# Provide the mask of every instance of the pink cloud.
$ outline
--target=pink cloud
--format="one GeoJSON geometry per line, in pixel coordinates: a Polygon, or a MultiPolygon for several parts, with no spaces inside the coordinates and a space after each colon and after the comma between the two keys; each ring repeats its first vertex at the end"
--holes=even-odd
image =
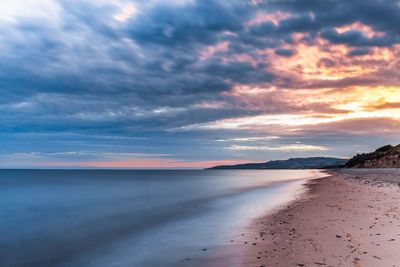
{"type": "Polygon", "coordinates": [[[200,55],[200,59],[203,60],[204,60],[210,57],[216,53],[219,52],[223,52],[228,50],[229,42],[225,41],[224,42],[220,42],[214,45],[212,45],[208,46],[201,50],[200,55]]]}
{"type": "Polygon", "coordinates": [[[131,3],[123,6],[122,7],[119,13],[114,15],[113,18],[118,21],[123,22],[127,20],[136,14],[138,11],[137,7],[131,3]]]}
{"type": "Polygon", "coordinates": [[[338,33],[342,33],[347,32],[352,30],[356,30],[362,32],[367,36],[370,38],[375,37],[382,37],[386,34],[383,32],[375,31],[371,26],[363,24],[359,22],[354,22],[354,23],[347,25],[335,28],[338,33]]]}
{"type": "Polygon", "coordinates": [[[187,168],[206,168],[211,167],[217,165],[226,165],[246,163],[248,161],[238,160],[226,160],[204,161],[189,161],[170,159],[138,159],[126,160],[120,159],[122,160],[104,161],[97,161],[75,162],[48,162],[43,165],[48,167],[59,168],[120,168],[143,169],[164,169],[187,168]]]}
{"type": "Polygon", "coordinates": [[[282,12],[266,13],[268,12],[259,12],[254,18],[249,21],[248,20],[247,26],[250,26],[267,22],[270,22],[276,25],[277,25],[283,20],[287,19],[291,15],[290,13],[282,12]]]}

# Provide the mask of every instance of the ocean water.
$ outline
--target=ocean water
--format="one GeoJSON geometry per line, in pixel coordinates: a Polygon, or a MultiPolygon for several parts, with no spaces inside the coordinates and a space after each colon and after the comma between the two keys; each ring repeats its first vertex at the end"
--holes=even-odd
{"type": "Polygon", "coordinates": [[[208,260],[219,257],[221,250],[228,251],[222,258],[225,266],[236,266],[240,261],[240,250],[231,241],[238,237],[253,219],[290,200],[302,190],[302,185],[306,180],[323,176],[321,172],[313,170],[200,170],[191,171],[72,170],[0,170],[0,267],[49,267],[53,266],[70,267],[81,267],[201,266],[208,260]]]}

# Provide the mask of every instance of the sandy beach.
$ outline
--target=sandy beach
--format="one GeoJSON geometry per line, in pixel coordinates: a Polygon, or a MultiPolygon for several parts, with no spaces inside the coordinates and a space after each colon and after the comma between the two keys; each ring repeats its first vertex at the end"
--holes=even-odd
{"type": "Polygon", "coordinates": [[[400,255],[397,251],[400,247],[400,190],[399,186],[400,178],[400,172],[395,170],[344,170],[346,171],[330,172],[328,177],[309,181],[306,186],[308,190],[296,201],[277,212],[255,221],[243,238],[247,245],[247,249],[243,258],[243,266],[372,266],[400,266],[400,255]]]}

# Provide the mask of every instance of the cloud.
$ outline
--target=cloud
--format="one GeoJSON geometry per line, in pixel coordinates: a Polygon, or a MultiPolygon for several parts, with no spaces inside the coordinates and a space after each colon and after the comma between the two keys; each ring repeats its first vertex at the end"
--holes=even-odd
{"type": "Polygon", "coordinates": [[[218,141],[223,142],[249,142],[268,141],[281,138],[278,136],[265,136],[263,137],[244,137],[238,138],[222,139],[218,139],[218,141]]]}
{"type": "Polygon", "coordinates": [[[248,150],[265,151],[263,150],[270,151],[324,151],[329,149],[327,147],[310,145],[300,144],[294,144],[292,145],[284,145],[275,147],[265,146],[249,146],[233,145],[229,147],[228,148],[228,149],[233,150],[248,150]]]}
{"type": "MultiPolygon", "coordinates": [[[[336,127],[354,134],[345,137],[355,141],[362,140],[367,131],[356,131],[362,121],[376,123],[376,117],[384,121],[384,129],[392,129],[398,121],[398,93],[400,86],[398,75],[400,52],[399,1],[381,0],[329,1],[308,0],[282,1],[224,1],[207,0],[145,1],[43,0],[25,1],[3,4],[0,10],[0,86],[2,90],[0,101],[0,136],[11,143],[4,148],[6,153],[27,153],[33,150],[44,153],[58,153],[96,149],[100,153],[111,153],[113,148],[123,158],[131,149],[135,153],[158,154],[171,150],[177,160],[181,157],[202,162],[213,151],[214,160],[223,160],[231,157],[216,140],[228,140],[232,142],[264,142],[269,140],[254,140],[267,132],[272,136],[297,135],[301,139],[307,130],[311,134],[338,133],[336,127]],[[51,142],[45,138],[34,139],[33,134],[51,134],[51,142]],[[196,143],[197,155],[184,147],[196,143]],[[106,138],[100,140],[99,136],[113,136],[115,144],[106,138]],[[27,152],[19,146],[23,143],[27,152]]],[[[319,146],[329,146],[335,153],[335,145],[326,140],[319,146]]],[[[234,160],[245,159],[246,154],[233,154],[234,160]]],[[[274,147],[285,145],[286,140],[280,140],[274,147]]],[[[384,131],[379,131],[379,136],[385,136],[384,131]]],[[[87,156],[95,160],[95,154],[87,156]]]]}
{"type": "Polygon", "coordinates": [[[343,33],[339,33],[334,29],[327,29],[321,32],[321,37],[322,37],[328,40],[332,43],[337,44],[344,44],[355,47],[373,46],[374,47],[384,47],[391,46],[399,41],[399,39],[386,36],[382,37],[378,36],[379,37],[368,37],[360,31],[354,30],[350,30],[343,33]]]}
{"type": "Polygon", "coordinates": [[[276,51],[275,49],[275,54],[279,55],[280,56],[289,57],[293,56],[296,52],[295,50],[289,49],[277,49],[276,51]]]}
{"type": "Polygon", "coordinates": [[[114,15],[113,18],[121,22],[127,21],[127,20],[132,18],[138,11],[136,6],[134,4],[130,3],[128,4],[122,5],[121,8],[120,12],[114,15]]]}

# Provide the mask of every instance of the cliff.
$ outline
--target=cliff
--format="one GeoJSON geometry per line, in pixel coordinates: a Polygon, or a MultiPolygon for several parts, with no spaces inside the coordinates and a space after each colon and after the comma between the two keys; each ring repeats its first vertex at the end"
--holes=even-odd
{"type": "Polygon", "coordinates": [[[346,163],[346,167],[351,168],[400,168],[400,145],[395,146],[389,145],[385,145],[387,146],[382,147],[371,153],[358,154],[351,159],[346,163]]]}

